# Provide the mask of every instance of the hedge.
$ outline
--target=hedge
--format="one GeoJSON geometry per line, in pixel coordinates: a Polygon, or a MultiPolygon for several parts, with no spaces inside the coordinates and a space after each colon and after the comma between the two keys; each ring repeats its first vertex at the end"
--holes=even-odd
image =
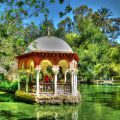
{"type": "Polygon", "coordinates": [[[4,81],[0,81],[0,91],[8,92],[15,93],[15,92],[17,89],[18,85],[17,81],[11,81],[13,82],[6,80],[2,80],[4,81]]]}
{"type": "Polygon", "coordinates": [[[114,75],[113,80],[120,80],[120,76],[115,76],[114,75]]]}
{"type": "Polygon", "coordinates": [[[17,91],[15,94],[17,100],[20,101],[27,103],[35,103],[35,96],[34,95],[29,93],[25,93],[24,91],[17,91]]]}

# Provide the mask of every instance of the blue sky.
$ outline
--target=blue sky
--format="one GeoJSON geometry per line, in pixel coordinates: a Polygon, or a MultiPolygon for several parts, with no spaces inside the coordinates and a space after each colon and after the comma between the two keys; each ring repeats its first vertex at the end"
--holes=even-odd
{"type": "MultiPolygon", "coordinates": [[[[80,6],[84,4],[85,5],[86,5],[90,8],[92,8],[95,12],[98,9],[102,8],[100,7],[105,7],[110,9],[113,13],[113,17],[120,17],[120,0],[65,0],[64,4],[61,5],[57,3],[49,6],[50,14],[49,13],[49,18],[52,19],[56,27],[57,27],[57,24],[63,19],[67,16],[73,17],[72,16],[72,12],[67,14],[67,15],[62,18],[59,17],[59,12],[63,10],[64,10],[65,6],[70,3],[70,4],[73,8],[73,9],[80,6]]],[[[43,21],[44,17],[41,13],[38,17],[33,17],[27,20],[25,20],[25,23],[29,23],[33,21],[34,21],[36,25],[38,25],[43,21]]],[[[120,37],[116,40],[120,43],[120,37]]]]}
{"type": "MultiPolygon", "coordinates": [[[[73,9],[80,6],[84,4],[85,5],[86,5],[90,8],[92,8],[95,12],[98,9],[102,8],[100,7],[105,7],[110,9],[113,13],[113,17],[120,17],[120,0],[70,0],[65,0],[64,4],[61,4],[61,5],[57,3],[49,6],[50,14],[49,13],[49,18],[53,20],[56,27],[58,22],[59,22],[67,16],[68,16],[72,17],[72,13],[68,13],[67,15],[62,18],[59,17],[59,12],[64,10],[65,7],[69,2],[70,1],[70,5],[74,8],[73,9]]],[[[24,21],[27,23],[31,23],[29,22],[34,21],[37,25],[41,22],[42,22],[44,18],[42,14],[41,14],[37,17],[33,17],[28,20],[24,21]]]]}

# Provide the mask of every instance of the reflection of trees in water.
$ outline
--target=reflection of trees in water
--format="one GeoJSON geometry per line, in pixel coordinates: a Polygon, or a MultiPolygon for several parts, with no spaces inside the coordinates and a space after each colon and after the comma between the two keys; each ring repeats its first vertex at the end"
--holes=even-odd
{"type": "Polygon", "coordinates": [[[72,105],[73,106],[69,105],[63,105],[59,106],[46,105],[41,106],[39,105],[34,105],[18,102],[1,102],[0,107],[0,119],[6,120],[4,119],[15,120],[77,120],[78,112],[78,106],[72,105]]]}
{"type": "Polygon", "coordinates": [[[36,120],[59,120],[63,119],[68,120],[78,120],[78,107],[77,106],[73,106],[66,105],[62,106],[46,106],[48,107],[44,106],[43,107],[42,109],[40,106],[36,107],[36,120]]]}
{"type": "Polygon", "coordinates": [[[83,100],[80,107],[79,108],[78,115],[79,117],[77,118],[82,118],[84,120],[110,120],[112,115],[112,119],[117,120],[119,120],[119,118],[116,119],[115,117],[118,115],[120,115],[119,112],[114,114],[111,113],[115,113],[113,112],[118,111],[120,108],[120,102],[118,102],[120,99],[120,89],[117,87],[112,86],[108,85],[104,86],[106,85],[98,85],[100,86],[94,85],[95,86],[91,85],[89,86],[83,85],[85,86],[81,86],[82,100],[83,100]]]}
{"type": "MultiPolygon", "coordinates": [[[[39,113],[41,112],[37,111],[36,112],[36,116],[29,116],[28,114],[21,112],[15,113],[12,111],[5,110],[1,110],[0,113],[0,119],[6,120],[4,119],[11,120],[15,119],[18,120],[59,120],[64,119],[64,116],[59,116],[58,113],[50,114],[52,115],[48,114],[49,115],[45,114],[45,115],[39,113]]],[[[77,120],[75,119],[74,119],[72,120],[77,120]]]]}
{"type": "Polygon", "coordinates": [[[7,119],[7,120],[13,120],[14,118],[19,118],[19,120],[25,120],[26,117],[28,120],[29,118],[27,118],[28,116],[28,115],[22,112],[14,113],[12,111],[9,111],[9,110],[2,110],[0,111],[0,118],[4,120],[7,119]],[[21,116],[24,116],[25,118],[21,118],[21,116]]]}
{"type": "Polygon", "coordinates": [[[78,111],[74,111],[73,113],[72,111],[72,120],[78,120],[78,111]]]}
{"type": "Polygon", "coordinates": [[[120,112],[119,114],[120,104],[120,87],[106,86],[90,86],[86,85],[82,86],[82,84],[80,90],[81,88],[82,99],[81,103],[78,105],[63,105],[59,106],[51,105],[42,105],[44,106],[38,105],[34,105],[18,102],[12,102],[16,100],[13,100],[14,96],[10,94],[0,94],[0,120],[44,120],[111,120],[109,119],[119,120],[120,112]],[[111,117],[112,114],[112,118],[111,117]]]}
{"type": "Polygon", "coordinates": [[[34,115],[30,115],[34,113],[29,114],[31,113],[27,114],[29,113],[24,113],[24,111],[22,112],[18,112],[6,110],[1,110],[0,113],[0,118],[12,120],[14,119],[23,120],[62,120],[60,119],[67,120],[78,120],[78,108],[74,106],[73,107],[71,106],[47,106],[48,107],[44,106],[38,106],[40,105],[36,106],[38,107],[34,106],[36,109],[35,108],[35,113],[34,115]]]}

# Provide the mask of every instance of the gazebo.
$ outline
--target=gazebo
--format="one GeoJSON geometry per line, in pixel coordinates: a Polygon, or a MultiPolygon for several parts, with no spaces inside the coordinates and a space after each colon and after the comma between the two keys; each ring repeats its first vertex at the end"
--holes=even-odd
{"type": "Polygon", "coordinates": [[[31,43],[29,45],[25,51],[26,52],[16,57],[18,61],[18,71],[19,75],[18,86],[18,91],[23,91],[27,93],[33,93],[37,96],[44,95],[42,94],[49,95],[67,95],[67,94],[75,96],[78,94],[77,89],[77,63],[79,59],[78,55],[72,51],[71,47],[63,40],[56,37],[50,36],[44,36],[46,37],[41,37],[35,40],[31,43]]]}

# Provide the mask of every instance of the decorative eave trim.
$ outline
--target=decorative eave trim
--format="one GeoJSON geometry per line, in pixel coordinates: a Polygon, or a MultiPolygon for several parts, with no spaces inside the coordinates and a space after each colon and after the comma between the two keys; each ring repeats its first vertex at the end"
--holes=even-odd
{"type": "Polygon", "coordinates": [[[51,52],[47,51],[48,52],[44,51],[39,52],[41,51],[34,51],[32,52],[27,53],[17,56],[16,55],[16,59],[22,59],[28,57],[34,57],[32,56],[36,57],[34,56],[39,57],[43,58],[41,57],[47,55],[48,55],[52,57],[57,56],[61,56],[59,57],[65,56],[75,59],[77,61],[79,61],[79,57],[78,57],[77,53],[61,52],[53,52],[49,51],[51,52]]]}

